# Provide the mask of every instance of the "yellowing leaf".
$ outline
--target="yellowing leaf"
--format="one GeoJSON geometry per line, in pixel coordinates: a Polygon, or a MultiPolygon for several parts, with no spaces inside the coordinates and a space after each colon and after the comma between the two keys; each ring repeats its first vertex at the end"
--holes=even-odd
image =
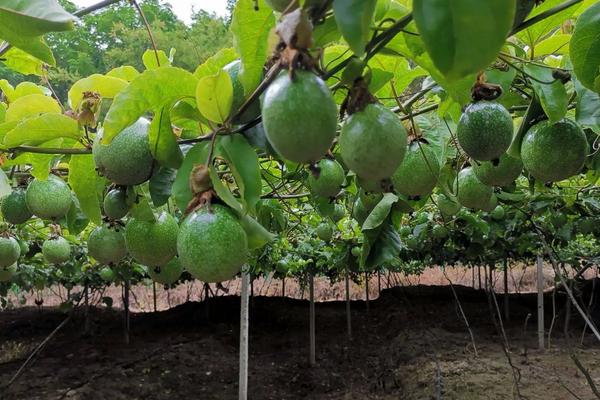
{"type": "Polygon", "coordinates": [[[106,76],[122,79],[128,82],[130,82],[137,77],[139,73],[136,68],[132,66],[127,65],[125,66],[117,67],[108,72],[106,76]]]}
{"type": "Polygon", "coordinates": [[[194,73],[194,76],[199,79],[203,77],[213,75],[219,72],[219,70],[231,62],[239,58],[234,48],[226,48],[220,50],[214,55],[207,59],[204,63],[197,67],[194,73]]]}
{"type": "Polygon", "coordinates": [[[104,98],[113,98],[128,85],[128,82],[122,79],[98,74],[94,74],[90,76],[79,80],[72,86],[68,93],[69,102],[73,110],[76,109],[83,98],[83,92],[95,92],[104,98]]]}
{"type": "Polygon", "coordinates": [[[196,101],[199,109],[203,116],[213,122],[222,124],[226,121],[230,113],[233,99],[233,88],[230,76],[227,72],[221,70],[216,75],[203,77],[198,83],[196,90],[196,101]]]}
{"type": "Polygon", "coordinates": [[[9,105],[6,114],[6,121],[15,121],[45,113],[61,113],[61,109],[60,106],[56,100],[50,97],[39,94],[29,94],[31,95],[24,96],[17,99],[9,105]]]}
{"type": "Polygon", "coordinates": [[[28,119],[19,124],[7,133],[4,137],[3,142],[5,146],[10,148],[22,145],[29,145],[36,146],[53,139],[60,138],[66,138],[79,139],[82,133],[79,128],[77,121],[65,115],[52,113],[47,113],[40,116],[28,119]]]}
{"type": "Polygon", "coordinates": [[[3,57],[4,59],[4,63],[7,67],[24,75],[31,75],[44,76],[48,74],[44,68],[44,62],[37,58],[16,47],[11,47],[3,57]]]}
{"type": "Polygon", "coordinates": [[[153,49],[150,49],[145,51],[142,57],[143,64],[147,70],[154,69],[159,68],[157,67],[171,66],[171,61],[163,50],[159,50],[155,52],[153,49]]]}

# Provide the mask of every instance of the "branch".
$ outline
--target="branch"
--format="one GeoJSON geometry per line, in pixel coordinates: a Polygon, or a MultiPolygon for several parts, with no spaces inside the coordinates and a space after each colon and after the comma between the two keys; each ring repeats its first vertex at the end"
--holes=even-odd
{"type": "Polygon", "coordinates": [[[0,150],[6,152],[24,152],[42,154],[72,155],[76,155],[91,154],[93,150],[86,148],[41,148],[33,146],[20,146],[11,148],[4,150],[0,150]]]}

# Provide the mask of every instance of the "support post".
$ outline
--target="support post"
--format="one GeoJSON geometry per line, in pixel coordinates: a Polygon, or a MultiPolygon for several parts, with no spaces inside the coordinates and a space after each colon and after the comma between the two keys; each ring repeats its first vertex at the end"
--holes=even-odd
{"type": "Polygon", "coordinates": [[[352,339],[352,334],[351,311],[351,306],[349,290],[349,273],[348,266],[346,266],[345,271],[345,293],[347,324],[347,332],[349,339],[352,339]]]}
{"type": "Polygon", "coordinates": [[[156,282],[153,281],[153,304],[154,312],[157,312],[157,297],[156,286],[156,282]]]}
{"type": "Polygon", "coordinates": [[[505,258],[504,263],[504,272],[503,270],[504,278],[504,317],[506,321],[510,321],[509,304],[508,279],[508,262],[505,258]]]}
{"type": "Polygon", "coordinates": [[[309,284],[310,306],[310,321],[309,325],[310,333],[310,348],[309,361],[311,366],[316,366],[316,344],[315,321],[315,314],[314,291],[314,277],[312,273],[309,276],[309,284]]]}
{"type": "Polygon", "coordinates": [[[242,272],[241,293],[240,330],[240,342],[239,365],[239,400],[247,400],[248,390],[248,363],[249,347],[248,343],[249,329],[249,293],[250,279],[247,267],[245,265],[242,272]]]}
{"type": "Polygon", "coordinates": [[[370,310],[370,309],[369,282],[369,273],[367,272],[365,272],[365,282],[366,302],[366,310],[368,314],[370,310]]]}
{"type": "Polygon", "coordinates": [[[123,298],[124,308],[124,340],[125,344],[130,345],[130,318],[129,301],[130,287],[129,280],[125,280],[124,285],[124,294],[123,298]]]}
{"type": "Polygon", "coordinates": [[[543,263],[543,259],[539,254],[537,257],[537,303],[538,311],[537,315],[538,325],[538,346],[540,350],[544,350],[545,346],[544,323],[544,286],[543,263]]]}

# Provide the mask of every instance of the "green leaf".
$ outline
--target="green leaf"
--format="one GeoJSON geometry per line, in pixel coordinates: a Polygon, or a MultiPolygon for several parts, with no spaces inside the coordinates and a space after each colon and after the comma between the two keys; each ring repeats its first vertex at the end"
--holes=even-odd
{"type": "Polygon", "coordinates": [[[177,170],[171,168],[161,167],[151,176],[149,183],[149,190],[153,205],[159,207],[167,203],[172,193],[172,187],[176,177],[177,170]]]}
{"type": "Polygon", "coordinates": [[[243,228],[246,232],[248,239],[248,246],[249,250],[253,250],[261,248],[276,238],[276,235],[272,234],[253,218],[247,215],[240,218],[240,222],[243,228]]]}
{"type": "Polygon", "coordinates": [[[44,68],[44,62],[16,47],[11,47],[3,56],[5,65],[9,68],[24,75],[29,75],[46,76],[47,72],[44,68]]]}
{"type": "Polygon", "coordinates": [[[382,265],[397,259],[402,246],[400,237],[394,228],[390,216],[377,229],[364,232],[364,240],[360,260],[360,267],[369,269],[382,265]]]}
{"type": "Polygon", "coordinates": [[[149,195],[142,186],[138,186],[138,196],[136,202],[132,207],[129,213],[131,217],[139,220],[148,221],[155,221],[156,217],[151,206],[150,207],[149,195]]]}
{"type": "Polygon", "coordinates": [[[361,57],[365,54],[365,47],[371,36],[371,26],[377,1],[375,0],[334,0],[333,5],[335,20],[342,35],[356,56],[361,57]]]}
{"type": "Polygon", "coordinates": [[[172,104],[166,104],[154,116],[149,129],[149,144],[151,152],[155,159],[163,166],[176,169],[180,167],[183,159],[183,156],[180,149],[175,135],[172,128],[170,114],[172,104]]]}
{"type": "Polygon", "coordinates": [[[232,15],[231,30],[234,36],[234,46],[240,56],[242,65],[239,78],[244,88],[244,93],[247,96],[254,91],[261,81],[263,72],[262,68],[267,58],[268,40],[270,31],[275,25],[275,18],[271,8],[266,4],[265,0],[238,0],[232,15]]]}
{"type": "Polygon", "coordinates": [[[13,96],[15,88],[5,79],[0,79],[0,89],[5,97],[8,101],[8,102],[12,102],[14,100],[13,96]]]}
{"type": "MultiPolygon", "coordinates": [[[[554,30],[570,17],[578,9],[578,4],[573,4],[572,6],[560,12],[542,20],[520,32],[516,35],[524,42],[527,43],[530,48],[535,46],[551,32],[554,30]]],[[[530,19],[559,5],[565,2],[562,0],[545,0],[543,3],[535,7],[528,17],[530,19]]]]}
{"type": "Polygon", "coordinates": [[[225,202],[225,203],[239,214],[242,215],[243,213],[243,207],[241,203],[237,200],[229,188],[222,182],[214,165],[210,165],[209,170],[211,180],[213,187],[219,198],[225,202]]]}
{"type": "MultiPolygon", "coordinates": [[[[571,37],[573,37],[569,34],[555,34],[536,45],[534,49],[535,53],[533,54],[535,57],[539,57],[553,54],[554,55],[563,55],[569,53],[571,37]]],[[[531,49],[530,52],[531,55],[531,49]]]]}
{"type": "Polygon", "coordinates": [[[139,74],[138,70],[132,66],[126,65],[124,66],[116,67],[107,73],[106,76],[122,79],[128,82],[130,82],[138,76],[139,74]]]}
{"type": "Polygon", "coordinates": [[[515,10],[515,0],[415,0],[413,4],[413,16],[422,39],[436,67],[450,82],[477,72],[485,68],[494,61],[502,47],[512,27],[515,10]]]}
{"type": "Polygon", "coordinates": [[[33,94],[49,95],[50,91],[46,88],[38,85],[32,82],[21,82],[14,88],[14,92],[12,93],[10,101],[14,101],[18,98],[28,95],[33,94]]]}
{"type": "Polygon", "coordinates": [[[233,88],[231,79],[228,73],[221,69],[216,75],[203,77],[198,82],[196,90],[196,102],[202,115],[211,121],[221,124],[226,121],[231,110],[233,98],[233,88]]]}
{"type": "Polygon", "coordinates": [[[381,200],[375,207],[364,222],[362,226],[363,231],[375,229],[379,227],[387,218],[389,214],[394,203],[398,201],[398,196],[392,193],[386,193],[381,200]]]}
{"type": "Polygon", "coordinates": [[[165,105],[187,97],[194,99],[197,80],[192,74],[182,69],[174,67],[162,67],[145,71],[132,81],[126,88],[116,95],[104,121],[103,143],[108,144],[121,131],[135,122],[146,112],[150,110],[157,111],[165,105]]]}
{"type": "Polygon", "coordinates": [[[253,211],[261,195],[262,186],[259,160],[255,150],[251,147],[244,136],[238,134],[223,137],[219,142],[218,154],[222,155],[229,163],[230,168],[244,202],[244,211],[253,211]]]}
{"type": "Polygon", "coordinates": [[[32,94],[30,95],[24,96],[17,99],[9,105],[5,117],[7,121],[17,121],[44,113],[61,113],[61,108],[57,101],[50,97],[38,94],[32,94]]]}
{"type": "Polygon", "coordinates": [[[99,196],[97,191],[99,177],[95,169],[95,164],[92,154],[88,155],[82,155],[72,156],[69,163],[69,170],[68,181],[79,202],[79,207],[86,216],[90,220],[97,225],[101,225],[102,221],[99,196]]]}
{"type": "Polygon", "coordinates": [[[0,124],[1,124],[5,121],[5,117],[7,106],[5,103],[1,102],[0,103],[0,124]]]}
{"type": "Polygon", "coordinates": [[[77,198],[73,198],[72,204],[66,216],[66,221],[67,227],[69,231],[72,235],[77,235],[81,233],[89,225],[89,220],[86,216],[81,210],[79,202],[77,198]]]}
{"type": "Polygon", "coordinates": [[[315,48],[322,48],[333,42],[337,42],[340,38],[341,34],[339,30],[334,17],[330,16],[324,20],[321,24],[315,26],[313,33],[313,40],[315,48]]]}
{"type": "Polygon", "coordinates": [[[524,68],[526,72],[538,80],[530,79],[531,84],[540,100],[543,109],[552,124],[566,116],[568,104],[568,95],[564,85],[559,80],[555,80],[552,74],[552,69],[539,66],[532,64],[527,64],[524,68]],[[550,81],[554,83],[549,84],[550,81]]]}
{"type": "Polygon", "coordinates": [[[11,187],[10,182],[4,171],[0,168],[0,199],[9,194],[13,191],[11,187]]]}
{"type": "Polygon", "coordinates": [[[572,79],[577,93],[577,104],[575,114],[577,122],[584,127],[589,128],[600,134],[600,94],[590,90],[582,86],[578,79],[572,79]]]}
{"type": "Polygon", "coordinates": [[[52,139],[61,138],[71,138],[77,140],[83,135],[79,127],[77,121],[67,116],[60,114],[47,113],[37,117],[30,118],[20,123],[13,129],[8,132],[4,137],[3,144],[10,148],[22,145],[26,145],[37,146],[52,139]]]}
{"type": "Polygon", "coordinates": [[[83,92],[97,92],[101,97],[110,99],[114,98],[117,94],[128,86],[128,82],[122,79],[98,74],[93,74],[91,76],[81,79],[74,83],[68,93],[68,99],[72,109],[76,110],[83,97],[83,92]]]}
{"type": "Polygon", "coordinates": [[[600,94],[600,3],[597,3],[588,9],[578,18],[572,38],[570,46],[570,56],[574,69],[575,74],[583,86],[600,94]]]}
{"type": "Polygon", "coordinates": [[[0,38],[43,61],[54,66],[55,61],[51,51],[43,41],[41,36],[46,33],[64,31],[73,29],[73,23],[76,18],[63,9],[56,0],[3,0],[0,4],[0,38]]]}
{"type": "Polygon", "coordinates": [[[211,76],[217,74],[224,66],[239,58],[234,48],[226,48],[220,50],[215,54],[209,58],[202,64],[196,68],[194,75],[198,80],[206,76],[211,76]]]}
{"type": "Polygon", "coordinates": [[[153,49],[148,49],[143,53],[142,60],[144,65],[147,70],[155,69],[161,67],[167,66],[171,66],[171,61],[163,50],[159,50],[158,49],[156,53],[153,49]],[[157,59],[157,53],[158,55],[158,62],[157,59]]]}
{"type": "Polygon", "coordinates": [[[172,193],[178,208],[181,210],[185,210],[188,204],[192,199],[193,196],[190,187],[189,178],[194,166],[201,164],[205,164],[208,156],[209,148],[209,142],[201,142],[190,148],[186,153],[181,166],[178,170],[172,189],[172,193]]]}

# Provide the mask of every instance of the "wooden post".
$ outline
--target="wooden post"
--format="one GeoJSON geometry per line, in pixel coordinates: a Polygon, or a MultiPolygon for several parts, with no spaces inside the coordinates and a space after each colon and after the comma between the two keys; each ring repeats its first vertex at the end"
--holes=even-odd
{"type": "Polygon", "coordinates": [[[129,298],[129,294],[130,288],[128,279],[124,281],[124,294],[123,298],[124,308],[124,338],[125,344],[130,345],[130,321],[129,298]]]}
{"type": "Polygon", "coordinates": [[[156,282],[153,281],[153,304],[154,312],[157,312],[157,297],[156,286],[156,282]]]}
{"type": "Polygon", "coordinates": [[[283,277],[282,280],[282,297],[286,298],[285,297],[285,277],[283,277]]]}
{"type": "Polygon", "coordinates": [[[314,277],[312,273],[309,276],[309,284],[310,306],[310,321],[309,325],[310,333],[310,350],[309,361],[311,366],[316,366],[316,343],[315,320],[315,313],[314,290],[314,277]]]}
{"type": "Polygon", "coordinates": [[[370,301],[369,294],[369,276],[368,272],[365,272],[365,282],[366,300],[366,310],[368,314],[370,310],[370,304],[369,299],[370,301]]]}
{"type": "Polygon", "coordinates": [[[249,337],[249,293],[250,277],[246,266],[244,266],[242,271],[241,294],[240,330],[240,342],[239,365],[239,400],[247,400],[248,390],[248,371],[249,349],[248,339],[249,337]]]}
{"type": "Polygon", "coordinates": [[[352,335],[351,312],[351,306],[349,290],[349,273],[348,266],[346,266],[345,269],[345,296],[346,304],[347,326],[347,331],[349,339],[352,339],[352,335]]]}
{"type": "Polygon", "coordinates": [[[543,263],[543,259],[539,254],[537,257],[537,301],[538,311],[537,315],[538,323],[538,345],[540,350],[544,350],[545,346],[544,323],[544,286],[543,263]]]}
{"type": "Polygon", "coordinates": [[[90,334],[91,328],[90,314],[89,295],[89,289],[88,284],[86,278],[84,289],[85,313],[84,334],[86,335],[90,334]]]}
{"type": "Polygon", "coordinates": [[[379,270],[377,273],[378,289],[378,298],[381,294],[381,273],[379,270]]]}
{"type": "Polygon", "coordinates": [[[488,289],[488,266],[486,265],[483,266],[484,272],[484,287],[485,291],[488,291],[489,287],[488,289]]]}
{"type": "Polygon", "coordinates": [[[209,321],[210,319],[209,299],[209,290],[210,288],[208,283],[205,283],[204,286],[204,296],[205,314],[206,320],[209,321]]]}
{"type": "Polygon", "coordinates": [[[508,280],[508,262],[505,258],[504,263],[504,316],[506,321],[510,321],[509,304],[508,280]]]}
{"type": "Polygon", "coordinates": [[[481,266],[479,265],[477,266],[478,276],[478,287],[480,291],[482,287],[481,276],[481,266]]]}

